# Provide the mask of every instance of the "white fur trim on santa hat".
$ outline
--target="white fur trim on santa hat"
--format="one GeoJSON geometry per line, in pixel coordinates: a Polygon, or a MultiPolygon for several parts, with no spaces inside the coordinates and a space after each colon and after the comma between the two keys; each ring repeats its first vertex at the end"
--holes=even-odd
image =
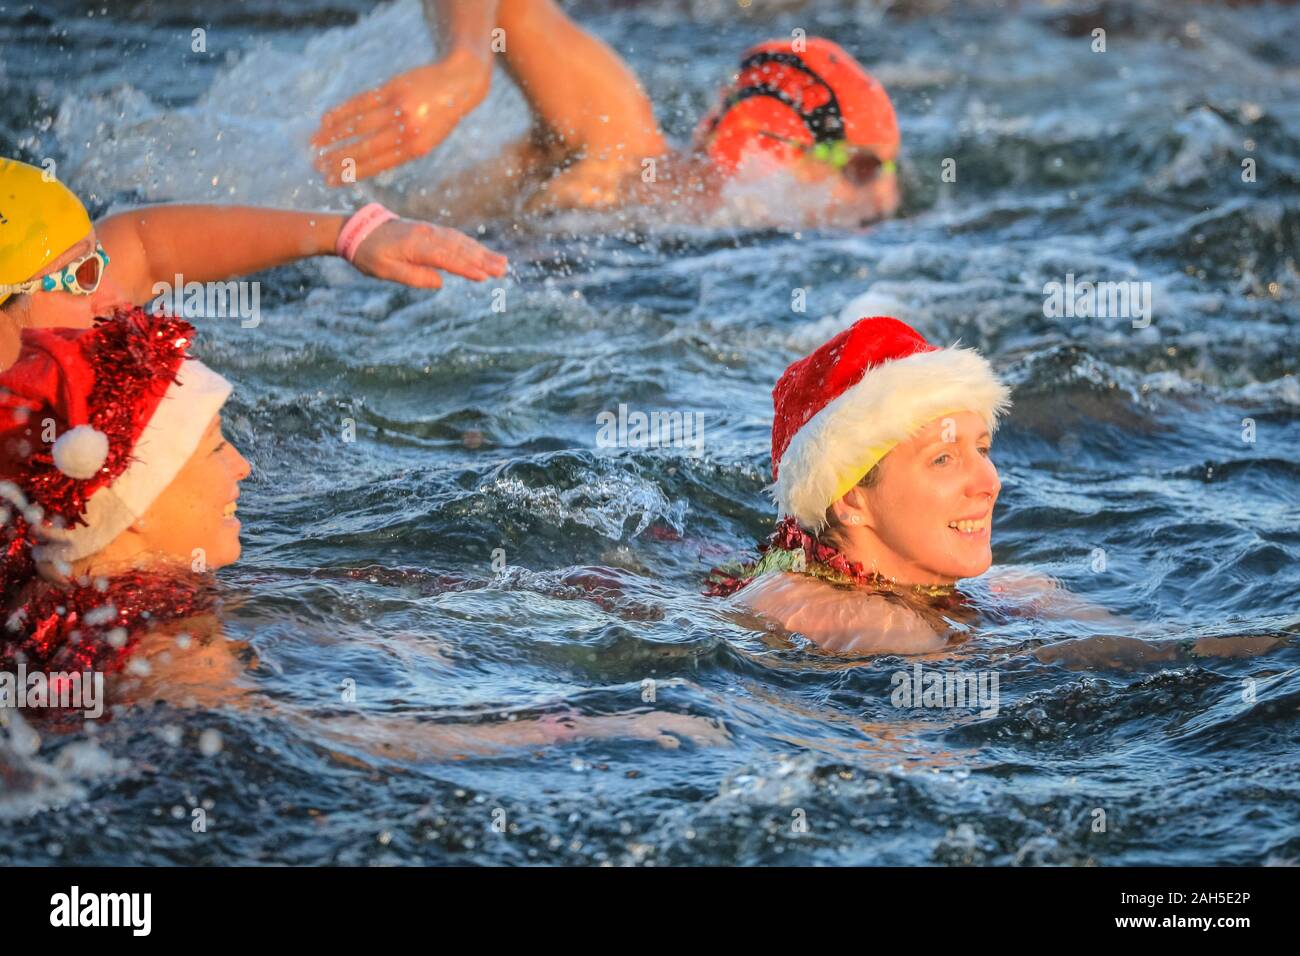
{"type": "Polygon", "coordinates": [[[792,514],[803,528],[815,532],[824,528],[826,509],[845,493],[845,488],[862,479],[879,458],[872,460],[871,451],[906,440],[932,420],[963,409],[981,414],[991,434],[996,430],[999,416],[1010,407],[1010,390],[998,380],[988,362],[972,349],[952,348],[913,354],[869,369],[860,381],[821,409],[796,433],[778,463],[778,480],[769,488],[783,516],[792,514]]]}
{"type": "Polygon", "coordinates": [[[37,561],[75,561],[99,552],[137,520],[169,485],[193,453],[211,421],[220,410],[232,390],[228,381],[195,359],[184,360],[174,383],[169,387],[132,451],[133,461],[112,484],[95,492],[88,500],[83,524],[69,529],[41,528],[41,535],[49,541],[33,550],[37,561]]]}

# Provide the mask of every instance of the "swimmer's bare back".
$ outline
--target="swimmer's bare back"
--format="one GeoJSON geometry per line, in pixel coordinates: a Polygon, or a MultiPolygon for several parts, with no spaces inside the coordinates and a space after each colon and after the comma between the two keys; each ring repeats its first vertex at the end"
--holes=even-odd
{"type": "Polygon", "coordinates": [[[920,654],[943,650],[949,640],[913,610],[882,595],[860,588],[839,587],[806,575],[785,572],[762,575],[737,593],[732,600],[788,631],[798,633],[826,650],[838,653],[871,654],[920,654]]]}

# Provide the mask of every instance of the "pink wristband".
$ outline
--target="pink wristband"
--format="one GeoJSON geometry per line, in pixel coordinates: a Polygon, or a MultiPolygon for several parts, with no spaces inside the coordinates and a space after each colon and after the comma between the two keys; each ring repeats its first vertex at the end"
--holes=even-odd
{"type": "Polygon", "coordinates": [[[336,254],[350,262],[353,261],[357,249],[377,228],[388,221],[399,217],[379,203],[370,203],[360,209],[345,222],[336,241],[336,254]]]}

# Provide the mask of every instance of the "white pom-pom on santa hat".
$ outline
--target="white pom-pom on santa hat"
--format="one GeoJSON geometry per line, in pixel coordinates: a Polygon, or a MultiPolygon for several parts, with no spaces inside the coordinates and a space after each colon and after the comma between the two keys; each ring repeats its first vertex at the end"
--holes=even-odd
{"type": "Polygon", "coordinates": [[[93,477],[103,466],[107,457],[109,445],[107,436],[89,425],[79,425],[65,432],[53,443],[52,454],[54,463],[62,473],[74,479],[83,480],[93,477]]]}

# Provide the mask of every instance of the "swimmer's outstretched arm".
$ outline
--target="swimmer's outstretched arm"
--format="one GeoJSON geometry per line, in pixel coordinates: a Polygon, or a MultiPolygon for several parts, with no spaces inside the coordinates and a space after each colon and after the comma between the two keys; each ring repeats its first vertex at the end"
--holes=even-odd
{"type": "MultiPolygon", "coordinates": [[[[241,206],[165,205],[135,209],[105,218],[96,224],[96,233],[111,259],[114,279],[133,303],[145,303],[156,297],[155,283],[173,284],[180,275],[185,283],[219,281],[314,256],[335,254],[335,244],[346,217],[330,213],[307,213],[241,206]]],[[[476,281],[503,275],[508,261],[456,230],[421,222],[394,219],[380,226],[359,246],[353,264],[365,274],[422,288],[439,288],[442,283],[439,269],[476,281]]]]}
{"type": "Polygon", "coordinates": [[[1045,663],[1056,663],[1070,670],[1125,670],[1146,665],[1188,663],[1209,657],[1232,658],[1264,655],[1288,645],[1288,638],[1271,635],[1238,635],[1182,639],[1166,638],[1148,639],[1118,635],[1098,635],[1060,641],[1037,648],[1032,656],[1045,663]]]}
{"type": "Polygon", "coordinates": [[[1067,589],[1058,581],[1049,575],[1027,568],[1012,566],[998,566],[985,576],[991,592],[1011,599],[1019,606],[1041,617],[1083,621],[1112,628],[1138,628],[1138,622],[1115,613],[1067,589]]]}
{"type": "Polygon", "coordinates": [[[671,749],[686,741],[698,746],[723,746],[732,740],[724,725],[714,719],[656,709],[643,709],[608,715],[584,715],[574,711],[537,717],[463,723],[422,721],[413,716],[403,717],[362,711],[324,715],[295,703],[277,701],[258,693],[241,678],[244,670],[255,663],[256,657],[246,644],[225,638],[215,617],[210,615],[185,622],[185,639],[178,640],[178,625],[143,637],[125,674],[114,675],[110,698],[118,706],[149,706],[163,700],[182,707],[231,708],[286,720],[353,752],[388,760],[418,762],[504,754],[520,750],[591,740],[640,739],[671,749]]]}
{"type": "MultiPolygon", "coordinates": [[[[669,151],[653,115],[653,106],[630,69],[609,46],[577,25],[551,0],[425,0],[425,12],[440,38],[447,38],[442,59],[399,75],[377,88],[360,94],[326,114],[311,143],[324,150],[315,163],[331,186],[343,185],[344,160],[352,159],[359,180],[422,156],[439,144],[485,97],[490,85],[494,48],[502,52],[504,64],[529,101],[536,129],[527,142],[511,147],[506,161],[531,173],[575,160],[531,201],[532,208],[563,208],[611,205],[619,200],[620,187],[629,173],[642,170],[643,161],[664,156],[669,151]]],[[[453,200],[494,188],[498,195],[520,184],[481,170],[448,192],[453,200]]]]}
{"type": "Polygon", "coordinates": [[[1109,632],[1062,640],[1036,648],[1031,655],[1043,662],[1059,664],[1070,670],[1130,670],[1152,665],[1183,664],[1211,657],[1247,657],[1267,654],[1287,644],[1287,638],[1267,635],[1235,635],[1195,638],[1171,637],[1150,633],[1151,626],[1109,610],[1065,589],[1051,577],[1029,569],[1003,566],[990,574],[990,587],[993,592],[1013,596],[1034,613],[1044,618],[1068,620],[1095,629],[1100,627],[1109,632]],[[1122,629],[1130,633],[1114,633],[1122,629]]]}
{"type": "Polygon", "coordinates": [[[311,141],[314,147],[325,150],[315,162],[329,186],[341,186],[345,159],[354,160],[356,179],[364,179],[424,155],[444,140],[461,120],[481,102],[490,88],[492,65],[491,35],[497,18],[497,0],[423,0],[426,18],[437,33],[443,53],[438,61],[395,76],[382,85],[357,95],[326,113],[311,141]]]}
{"type": "Polygon", "coordinates": [[[649,710],[617,714],[553,716],[487,723],[426,723],[413,718],[360,714],[325,718],[298,712],[287,714],[290,720],[353,751],[363,751],[376,757],[406,762],[461,759],[474,756],[489,757],[529,749],[576,742],[618,739],[651,741],[664,748],[675,749],[685,740],[696,746],[722,746],[730,743],[731,737],[719,720],[660,710],[649,710]]]}
{"type": "Polygon", "coordinates": [[[644,161],[664,156],[669,148],[654,118],[652,104],[634,74],[613,49],[570,19],[553,0],[500,0],[497,19],[506,40],[504,64],[529,101],[540,136],[558,145],[563,157],[576,162],[550,182],[532,206],[565,208],[610,205],[619,200],[619,187],[629,173],[642,171],[644,161]]]}

